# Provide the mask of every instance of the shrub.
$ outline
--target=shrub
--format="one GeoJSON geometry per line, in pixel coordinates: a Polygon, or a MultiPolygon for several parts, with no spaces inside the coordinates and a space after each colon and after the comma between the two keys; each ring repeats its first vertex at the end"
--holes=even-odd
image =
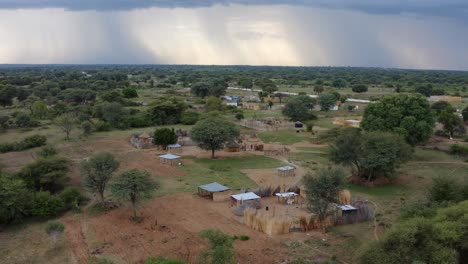
{"type": "Polygon", "coordinates": [[[199,114],[195,112],[183,112],[181,116],[181,123],[185,125],[194,125],[199,119],[199,114]]]}
{"type": "Polygon", "coordinates": [[[51,234],[56,232],[61,233],[64,231],[65,227],[61,222],[55,221],[48,221],[45,229],[46,233],[50,235],[51,234]]]}
{"type": "Polygon", "coordinates": [[[238,120],[240,120],[244,119],[244,115],[243,112],[239,112],[235,114],[235,118],[238,120]]]}
{"type": "Polygon", "coordinates": [[[6,143],[0,144],[0,152],[3,153],[14,151],[20,151],[29,149],[45,145],[47,140],[48,139],[44,136],[40,135],[35,135],[24,138],[22,141],[10,143],[6,143]]]}
{"type": "Polygon", "coordinates": [[[57,215],[64,210],[64,203],[59,197],[52,195],[48,192],[38,192],[34,194],[32,202],[31,215],[43,218],[53,217],[57,215]]]}
{"type": "Polygon", "coordinates": [[[460,184],[452,179],[448,178],[439,177],[434,179],[431,187],[430,187],[428,195],[429,201],[438,203],[445,202],[454,202],[458,201],[462,199],[462,193],[460,189],[460,184]]]}
{"type": "Polygon", "coordinates": [[[38,153],[38,155],[43,158],[47,158],[55,155],[58,154],[57,150],[52,146],[44,146],[38,153]]]}
{"type": "Polygon", "coordinates": [[[150,257],[143,263],[146,264],[185,264],[185,262],[180,260],[166,258],[164,257],[150,257]]]}
{"type": "Polygon", "coordinates": [[[83,198],[78,188],[74,187],[67,187],[61,192],[59,196],[62,201],[63,201],[64,207],[66,209],[78,209],[80,204],[83,200],[83,198]]]}
{"type": "Polygon", "coordinates": [[[464,156],[468,155],[468,147],[456,144],[450,146],[450,153],[455,155],[464,156]]]}
{"type": "Polygon", "coordinates": [[[103,132],[110,131],[111,129],[111,127],[109,123],[105,122],[100,120],[101,121],[97,121],[94,126],[94,130],[97,132],[103,132]]]}
{"type": "Polygon", "coordinates": [[[84,121],[83,123],[82,121],[81,127],[83,131],[83,135],[86,136],[88,136],[92,134],[92,131],[93,127],[91,122],[89,121],[84,121]]]}
{"type": "Polygon", "coordinates": [[[45,159],[39,159],[34,162],[29,164],[21,169],[17,174],[18,177],[24,180],[25,183],[30,189],[38,191],[49,191],[53,193],[57,192],[63,189],[66,183],[70,179],[67,177],[68,167],[68,160],[64,158],[56,156],[45,159]]]}
{"type": "Polygon", "coordinates": [[[145,116],[140,114],[141,115],[136,115],[128,117],[126,121],[127,124],[131,127],[136,128],[145,127],[150,125],[150,122],[145,116]]]}

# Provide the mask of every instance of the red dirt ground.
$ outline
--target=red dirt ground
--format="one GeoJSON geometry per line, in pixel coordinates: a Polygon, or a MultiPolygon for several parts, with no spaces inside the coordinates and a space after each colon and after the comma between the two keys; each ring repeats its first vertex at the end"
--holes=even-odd
{"type": "Polygon", "coordinates": [[[235,241],[236,260],[240,263],[259,263],[255,260],[262,259],[262,263],[281,263],[287,259],[287,249],[277,241],[262,233],[252,230],[235,220],[227,203],[217,203],[189,194],[180,194],[155,199],[150,202],[144,204],[140,210],[143,219],[142,223],[135,223],[130,219],[131,211],[129,207],[125,206],[101,215],[89,217],[87,221],[93,235],[94,245],[90,246],[81,230],[82,226],[76,222],[78,218],[67,218],[67,235],[75,254],[81,263],[85,263],[88,257],[103,255],[122,260],[128,263],[138,263],[151,256],[165,256],[185,260],[192,264],[200,252],[207,249],[207,243],[197,235],[202,230],[212,228],[221,230],[232,235],[248,235],[251,239],[247,241],[235,241]],[[84,256],[84,252],[88,252],[88,256],[84,256]]]}

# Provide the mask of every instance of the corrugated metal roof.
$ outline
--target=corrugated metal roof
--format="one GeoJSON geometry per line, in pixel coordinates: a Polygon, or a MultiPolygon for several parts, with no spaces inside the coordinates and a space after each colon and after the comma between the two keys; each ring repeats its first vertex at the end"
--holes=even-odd
{"type": "Polygon", "coordinates": [[[352,210],[356,210],[358,209],[350,205],[340,205],[337,207],[344,211],[352,210]]]}
{"type": "Polygon", "coordinates": [[[215,182],[207,184],[198,187],[209,192],[220,192],[228,190],[230,190],[230,188],[220,184],[216,182],[215,182]]]}
{"type": "Polygon", "coordinates": [[[177,155],[171,154],[170,153],[168,154],[161,155],[158,157],[165,159],[171,160],[180,158],[182,157],[177,155]]]}
{"type": "Polygon", "coordinates": [[[277,168],[277,170],[284,171],[293,170],[296,168],[292,166],[284,166],[282,167],[277,168]]]}
{"type": "Polygon", "coordinates": [[[247,192],[249,193],[244,193],[232,195],[230,196],[237,200],[247,200],[260,199],[261,197],[252,192],[247,192]]]}

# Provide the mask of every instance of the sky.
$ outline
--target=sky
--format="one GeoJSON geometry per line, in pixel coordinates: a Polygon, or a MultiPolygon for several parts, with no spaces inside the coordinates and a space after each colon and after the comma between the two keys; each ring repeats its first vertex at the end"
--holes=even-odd
{"type": "Polygon", "coordinates": [[[251,0],[19,0],[0,0],[0,64],[194,64],[217,65],[275,65],[298,66],[353,66],[431,69],[468,70],[468,0],[251,0]]]}

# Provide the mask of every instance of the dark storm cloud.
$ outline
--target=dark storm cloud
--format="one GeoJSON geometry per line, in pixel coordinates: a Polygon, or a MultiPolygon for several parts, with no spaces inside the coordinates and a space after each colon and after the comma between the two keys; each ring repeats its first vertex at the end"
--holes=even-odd
{"type": "Polygon", "coordinates": [[[6,9],[33,8],[63,8],[69,10],[96,10],[101,11],[114,10],[128,10],[153,7],[170,8],[186,8],[209,7],[215,5],[227,5],[231,4],[252,5],[298,5],[311,6],[335,9],[349,9],[374,14],[400,14],[409,13],[411,14],[461,18],[468,21],[468,0],[0,0],[0,8],[6,9]]]}

